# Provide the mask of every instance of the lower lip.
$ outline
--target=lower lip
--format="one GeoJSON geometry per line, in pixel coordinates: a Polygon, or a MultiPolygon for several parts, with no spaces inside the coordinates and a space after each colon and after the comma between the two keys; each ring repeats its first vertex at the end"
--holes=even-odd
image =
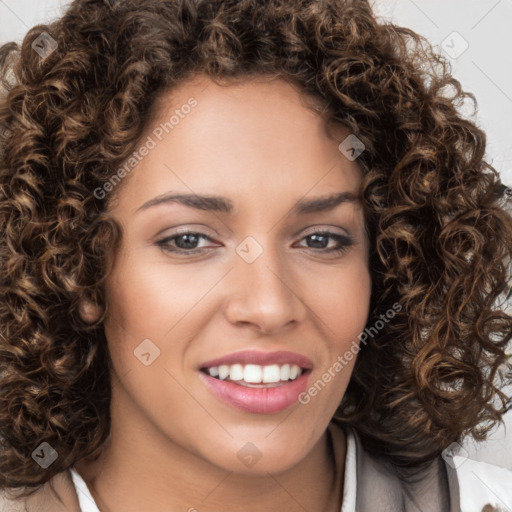
{"type": "Polygon", "coordinates": [[[263,388],[257,388],[247,387],[230,382],[217,379],[200,371],[200,376],[212,392],[222,401],[236,408],[249,412],[262,414],[279,412],[298,402],[298,396],[306,390],[308,377],[310,372],[308,371],[293,381],[275,387],[263,388]]]}

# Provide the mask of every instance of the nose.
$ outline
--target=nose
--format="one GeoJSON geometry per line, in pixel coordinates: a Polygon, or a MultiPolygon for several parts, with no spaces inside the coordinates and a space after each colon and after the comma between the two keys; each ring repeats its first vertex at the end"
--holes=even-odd
{"type": "Polygon", "coordinates": [[[297,269],[290,268],[284,260],[284,256],[280,255],[276,251],[266,247],[258,258],[250,263],[235,253],[234,260],[234,268],[228,278],[228,295],[225,306],[225,315],[229,322],[238,326],[249,326],[261,333],[270,334],[278,333],[283,329],[303,321],[306,311],[306,307],[300,294],[300,283],[297,277],[297,269]]]}

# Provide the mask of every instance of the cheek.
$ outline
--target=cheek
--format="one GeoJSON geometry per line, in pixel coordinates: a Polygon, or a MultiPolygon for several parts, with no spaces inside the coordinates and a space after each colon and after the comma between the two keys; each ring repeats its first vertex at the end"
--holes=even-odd
{"type": "Polygon", "coordinates": [[[163,339],[175,325],[197,305],[207,288],[205,283],[198,279],[191,279],[190,273],[184,272],[180,266],[147,264],[135,257],[127,257],[115,270],[107,287],[108,291],[107,295],[112,322],[123,328],[129,337],[153,337],[163,339]]]}
{"type": "Polygon", "coordinates": [[[338,272],[330,272],[316,278],[316,304],[311,306],[318,320],[316,326],[322,330],[327,346],[320,363],[308,384],[308,388],[299,397],[299,403],[318,421],[313,427],[320,436],[321,426],[328,423],[339,406],[349,383],[358,354],[360,344],[358,336],[363,332],[368,318],[371,292],[371,281],[367,265],[362,260],[348,264],[338,272]]]}
{"type": "MultiPolygon", "coordinates": [[[[131,378],[141,378],[140,371],[146,368],[141,365],[143,354],[150,353],[151,368],[157,370],[161,367],[181,371],[187,363],[187,350],[190,340],[194,338],[214,312],[210,306],[208,293],[223,274],[212,270],[206,266],[203,271],[185,269],[185,265],[167,264],[161,260],[157,263],[150,258],[142,259],[136,251],[132,254],[126,254],[118,261],[114,270],[107,283],[107,298],[109,307],[105,323],[105,332],[114,367],[120,376],[135,370],[131,378]]],[[[153,382],[149,381],[143,385],[154,386],[153,382]]]]}
{"type": "Polygon", "coordinates": [[[337,294],[338,300],[333,299],[332,304],[334,305],[329,312],[331,316],[333,324],[333,331],[339,333],[346,333],[353,340],[364,328],[368,319],[371,290],[371,282],[367,268],[355,272],[345,279],[337,294]]]}
{"type": "Polygon", "coordinates": [[[367,265],[361,260],[352,265],[348,265],[337,272],[327,271],[321,274],[317,273],[308,280],[309,294],[309,306],[314,312],[313,318],[318,320],[317,326],[322,329],[326,338],[331,341],[331,348],[338,351],[345,350],[345,346],[353,341],[364,329],[368,318],[371,292],[371,281],[367,265]]]}

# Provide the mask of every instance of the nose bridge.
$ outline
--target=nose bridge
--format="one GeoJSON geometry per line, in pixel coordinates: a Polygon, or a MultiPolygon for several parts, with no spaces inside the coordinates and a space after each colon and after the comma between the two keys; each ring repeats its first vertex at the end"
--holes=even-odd
{"type": "Polygon", "coordinates": [[[294,320],[301,320],[301,310],[303,306],[297,296],[290,278],[291,273],[285,259],[271,243],[271,236],[266,236],[264,242],[263,237],[247,237],[238,245],[234,262],[235,267],[231,277],[233,283],[230,293],[227,311],[228,318],[232,323],[240,322],[257,324],[259,328],[268,332],[279,328],[294,320]]]}

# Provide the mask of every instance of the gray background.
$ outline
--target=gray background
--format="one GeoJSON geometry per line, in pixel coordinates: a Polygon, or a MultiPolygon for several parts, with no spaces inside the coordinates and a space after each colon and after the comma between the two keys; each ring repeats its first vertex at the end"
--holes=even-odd
{"type": "MultiPolygon", "coordinates": [[[[487,159],[500,173],[504,184],[512,186],[512,47],[512,0],[370,0],[377,15],[384,21],[391,21],[410,28],[427,37],[432,44],[450,58],[454,76],[460,80],[465,91],[474,93],[478,102],[477,116],[472,115],[471,110],[463,108],[462,113],[476,121],[486,132],[488,137],[487,159]]],[[[65,0],[0,0],[0,45],[11,40],[20,41],[28,29],[36,24],[50,21],[58,16],[69,2],[65,0]]],[[[464,445],[471,458],[484,461],[512,469],[512,410],[506,416],[506,428],[496,429],[486,442],[478,444],[468,440],[464,445]]]]}

